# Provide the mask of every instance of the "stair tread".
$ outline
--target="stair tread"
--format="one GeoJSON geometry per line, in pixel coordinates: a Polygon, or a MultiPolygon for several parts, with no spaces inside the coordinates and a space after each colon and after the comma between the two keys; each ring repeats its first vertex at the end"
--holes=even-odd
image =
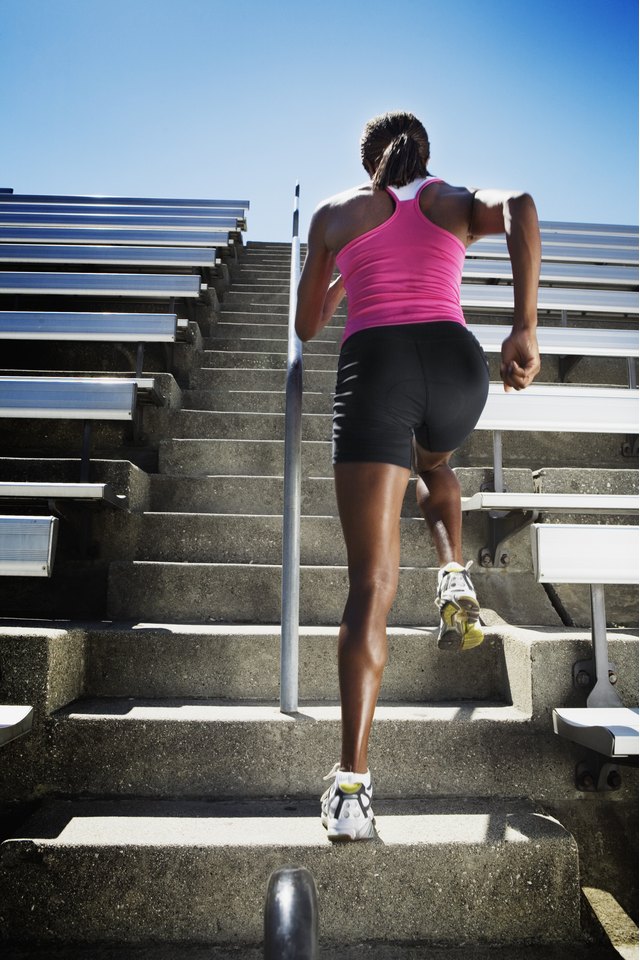
{"type": "MultiPolygon", "coordinates": [[[[89,698],[77,701],[57,711],[56,718],[78,721],[94,721],[98,720],[130,722],[144,721],[163,722],[179,722],[274,723],[280,725],[291,725],[308,719],[317,722],[337,722],[340,718],[340,707],[338,703],[301,703],[297,715],[282,714],[277,703],[230,702],[219,699],[165,698],[159,699],[117,697],[113,698],[89,698]]],[[[389,703],[381,702],[376,709],[376,724],[428,722],[459,724],[485,722],[496,723],[526,723],[531,717],[519,708],[499,702],[477,701],[452,701],[432,705],[407,702],[389,703]]]]}
{"type": "MultiPolygon", "coordinates": [[[[318,799],[290,800],[283,798],[240,801],[152,800],[144,799],[47,801],[20,829],[19,836],[8,838],[1,846],[7,847],[33,842],[46,847],[93,847],[132,845],[137,847],[174,846],[222,847],[309,846],[331,848],[319,820],[318,799]]],[[[433,848],[449,845],[501,846],[529,841],[537,844],[570,840],[570,836],[555,818],[537,812],[535,806],[527,801],[471,800],[456,798],[376,800],[376,821],[379,838],[387,846],[422,846],[433,848]]],[[[358,847],[375,856],[375,843],[358,847]]]]}

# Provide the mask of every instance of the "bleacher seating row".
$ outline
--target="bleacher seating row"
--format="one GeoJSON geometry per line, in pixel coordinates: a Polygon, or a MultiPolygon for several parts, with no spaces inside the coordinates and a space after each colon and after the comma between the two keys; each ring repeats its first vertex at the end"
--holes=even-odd
{"type": "MultiPolygon", "coordinates": [[[[0,302],[22,306],[27,296],[48,307],[61,303],[61,297],[82,297],[111,307],[111,312],[28,309],[0,310],[0,339],[18,341],[137,343],[136,379],[94,377],[0,376],[0,418],[79,419],[85,421],[113,419],[136,420],[139,399],[161,402],[153,378],[143,378],[144,344],[156,342],[171,344],[188,337],[188,320],[174,313],[176,302],[184,306],[187,299],[198,299],[208,290],[203,278],[215,275],[246,229],[247,201],[169,200],[98,197],[35,197],[3,193],[0,202],[0,229],[4,238],[12,242],[0,244],[1,263],[26,269],[0,272],[0,302]],[[150,299],[162,302],[171,313],[143,313],[140,306],[150,299]],[[112,298],[136,301],[129,312],[113,312],[112,298]],[[139,273],[106,272],[122,266],[145,269],[139,273]],[[46,231],[47,245],[29,242],[43,237],[40,228],[46,231]],[[46,272],[27,269],[42,265],[53,267],[46,272]],[[105,269],[97,274],[86,269],[97,265],[105,269]],[[179,246],[167,246],[172,237],[179,246]],[[73,273],[58,269],[70,265],[73,273]],[[185,273],[170,272],[177,266],[185,273]]],[[[11,501],[71,498],[123,506],[124,496],[114,494],[108,484],[87,485],[89,438],[86,433],[79,484],[51,484],[10,483],[0,488],[0,498],[11,501]]],[[[17,518],[13,518],[11,538],[0,534],[0,574],[15,575],[14,544],[17,518]]],[[[45,562],[23,570],[51,573],[56,540],[52,537],[44,544],[45,562]]]]}

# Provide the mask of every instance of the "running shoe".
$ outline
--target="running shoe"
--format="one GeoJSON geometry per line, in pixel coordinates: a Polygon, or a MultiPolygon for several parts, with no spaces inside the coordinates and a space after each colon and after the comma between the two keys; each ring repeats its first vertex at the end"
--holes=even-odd
{"type": "Polygon", "coordinates": [[[469,561],[465,567],[455,562],[448,563],[438,571],[438,585],[435,603],[439,609],[441,618],[438,636],[438,647],[442,650],[468,650],[483,643],[484,636],[479,621],[479,606],[476,594],[468,572],[473,561],[469,561]]]}
{"type": "Polygon", "coordinates": [[[375,820],[371,806],[372,790],[370,772],[366,774],[342,771],[337,763],[329,774],[322,779],[334,781],[321,797],[321,818],[323,826],[327,829],[328,839],[335,842],[370,839],[375,837],[375,820]]]}

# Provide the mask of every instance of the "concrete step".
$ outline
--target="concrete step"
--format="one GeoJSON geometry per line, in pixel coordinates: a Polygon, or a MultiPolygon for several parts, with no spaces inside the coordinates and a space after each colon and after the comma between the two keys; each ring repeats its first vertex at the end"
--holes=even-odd
{"type": "MultiPolygon", "coordinates": [[[[159,443],[159,472],[174,476],[245,475],[268,476],[282,476],[284,467],[284,442],[279,440],[219,440],[171,439],[159,443]]],[[[302,470],[304,476],[332,477],[331,452],[331,443],[324,441],[304,441],[302,445],[302,470]]]]}
{"type": "Polygon", "coordinates": [[[396,941],[458,944],[463,941],[565,943],[580,942],[578,861],[575,840],[554,818],[539,814],[527,803],[504,804],[489,800],[477,804],[433,801],[400,810],[392,804],[378,806],[378,840],[337,850],[325,839],[316,808],[283,802],[227,804],[147,802],[50,803],[35,814],[18,835],[3,842],[0,881],[7,889],[1,908],[3,937],[68,943],[113,940],[132,943],[150,939],[221,944],[257,944],[262,940],[264,895],[269,874],[280,865],[294,862],[311,870],[318,887],[323,940],[341,952],[345,943],[388,940],[391,930],[396,941]]]}
{"type": "MultiPolygon", "coordinates": [[[[108,616],[112,619],[187,622],[224,622],[270,624],[279,623],[281,614],[281,565],[160,562],[158,561],[114,561],[110,566],[107,604],[108,616]]],[[[516,624],[558,625],[559,619],[542,586],[535,583],[531,573],[493,569],[478,570],[473,578],[481,607],[497,610],[505,621],[516,624]]],[[[348,590],[346,566],[301,566],[300,615],[302,625],[339,624],[348,590]]],[[[436,567],[404,568],[400,570],[398,594],[389,616],[389,626],[435,626],[437,611],[432,601],[435,596],[437,571],[436,567]]]]}
{"type": "MultiPolygon", "coordinates": [[[[110,523],[110,535],[101,556],[115,560],[158,561],[197,563],[281,564],[282,559],[282,538],[283,522],[281,514],[154,512],[148,511],[118,525],[110,523]]],[[[300,523],[300,559],[304,566],[345,566],[347,560],[341,525],[337,516],[302,515],[300,523]]],[[[438,567],[438,558],[423,517],[406,517],[400,520],[401,564],[405,566],[438,567]]],[[[466,557],[476,559],[487,542],[486,526],[481,517],[473,513],[463,523],[463,540],[466,557]]],[[[509,539],[509,571],[531,570],[530,532],[526,530],[509,539]]]]}
{"type": "MultiPolygon", "coordinates": [[[[280,353],[286,355],[288,350],[288,342],[286,338],[261,337],[248,337],[243,335],[230,337],[219,336],[208,339],[204,352],[222,350],[235,353],[262,352],[280,353]]],[[[305,343],[303,353],[305,358],[319,354],[334,354],[336,369],[339,350],[339,342],[334,339],[324,337],[320,334],[318,338],[305,343]]]]}
{"type": "MultiPolygon", "coordinates": [[[[126,697],[151,698],[166,697],[248,699],[276,702],[279,697],[280,627],[163,624],[154,626],[115,624],[94,625],[86,635],[85,695],[92,697],[126,697]]],[[[449,700],[490,700],[507,702],[513,694],[507,682],[502,634],[488,628],[485,643],[463,657],[438,652],[432,631],[389,628],[389,658],[383,679],[380,701],[437,702],[449,700]]],[[[337,627],[302,627],[300,631],[300,695],[303,700],[335,700],[337,693],[337,627]]],[[[528,648],[521,655],[529,662],[528,648]]]]}
{"type": "MultiPolygon", "coordinates": [[[[301,703],[295,716],[281,713],[277,704],[179,698],[143,699],[129,697],[78,700],[54,714],[47,725],[50,756],[40,775],[40,795],[126,796],[204,798],[316,797],[323,791],[322,778],[338,757],[340,741],[340,705],[301,703]]],[[[374,794],[381,798],[461,797],[512,798],[531,796],[557,802],[575,797],[575,781],[567,772],[572,750],[550,727],[542,731],[523,710],[499,703],[458,700],[440,704],[384,703],[377,706],[368,759],[375,776],[374,794]]]]}
{"type": "MultiPolygon", "coordinates": [[[[237,440],[282,440],[284,436],[284,413],[269,413],[261,410],[241,412],[234,411],[182,410],[172,413],[154,409],[149,411],[144,426],[150,435],[159,439],[167,436],[177,439],[198,439],[203,438],[237,440]]],[[[303,436],[305,440],[326,440],[332,437],[332,418],[330,414],[305,414],[303,418],[303,436]]]]}
{"type": "MultiPolygon", "coordinates": [[[[183,410],[214,410],[221,411],[285,413],[285,390],[271,391],[252,390],[244,391],[200,390],[190,390],[183,393],[183,410]]],[[[304,413],[321,413],[327,415],[332,415],[333,397],[328,393],[313,392],[306,390],[303,395],[302,407],[304,413]]]]}
{"type": "MultiPolygon", "coordinates": [[[[198,945],[179,943],[145,943],[133,945],[121,943],[91,944],[91,960],[264,960],[263,946],[198,945]]],[[[611,944],[595,943],[586,937],[578,943],[542,944],[511,944],[507,946],[486,943],[473,945],[473,960],[619,960],[620,954],[611,944]]],[[[390,939],[383,943],[362,942],[340,946],[340,960],[360,960],[364,956],[369,960],[469,960],[469,945],[448,947],[418,944],[414,941],[408,945],[390,939]]],[[[35,945],[5,944],[4,960],[87,960],[86,945],[35,945]]],[[[318,949],[318,960],[336,960],[336,944],[324,944],[321,939],[318,949]]],[[[635,944],[637,935],[628,941],[635,944]]]]}
{"type": "MultiPolygon", "coordinates": [[[[231,433],[231,417],[234,423],[234,430],[242,431],[243,439],[175,439],[159,442],[160,473],[185,473],[192,475],[233,473],[238,474],[282,475],[284,459],[283,440],[262,438],[283,429],[283,414],[235,414],[226,411],[220,418],[226,432],[231,433]],[[223,448],[221,444],[234,445],[223,448]]],[[[503,434],[503,462],[505,466],[533,469],[561,466],[591,468],[596,462],[603,469],[626,469],[630,461],[621,454],[621,437],[596,434],[584,434],[568,440],[565,433],[543,433],[503,434]]],[[[330,418],[319,414],[304,414],[303,419],[302,466],[303,476],[327,476],[332,474],[330,418]],[[324,435],[326,440],[310,438],[324,435]]],[[[476,431],[455,453],[450,463],[456,467],[493,466],[492,434],[487,431],[476,431]]]]}
{"type": "MultiPolygon", "coordinates": [[[[252,368],[276,370],[281,369],[286,371],[286,353],[259,351],[250,351],[204,350],[202,356],[202,367],[227,367],[252,368]]],[[[320,352],[310,354],[313,358],[312,364],[314,369],[323,370],[331,370],[335,374],[337,366],[337,361],[335,352],[324,353],[320,352]]]]}
{"type": "MultiPolygon", "coordinates": [[[[157,512],[234,513],[251,514],[282,513],[283,481],[281,476],[241,476],[175,477],[155,474],[150,476],[150,509],[157,512]]],[[[333,477],[304,477],[301,487],[301,513],[307,516],[337,516],[337,508],[333,477]]],[[[474,494],[492,480],[492,471],[487,469],[459,468],[456,472],[464,496],[474,494]]],[[[520,469],[507,469],[504,475],[507,489],[513,492],[531,492],[533,488],[532,471],[520,469]]],[[[635,492],[625,487],[637,484],[637,477],[634,471],[614,471],[613,474],[631,474],[634,479],[624,482],[623,476],[611,490],[606,479],[594,483],[595,488],[615,492],[635,492]],[[626,489],[617,490],[620,485],[626,489]]],[[[416,502],[415,479],[410,479],[403,506],[403,516],[420,516],[416,502]]],[[[590,471],[572,471],[581,475],[590,471]]],[[[571,478],[565,478],[570,490],[571,478]]]]}
{"type": "MultiPolygon", "coordinates": [[[[201,368],[194,376],[192,387],[199,390],[213,390],[217,393],[227,391],[232,392],[237,390],[248,391],[284,391],[286,382],[286,367],[267,369],[263,368],[221,367],[210,365],[201,368]]],[[[304,369],[304,392],[333,394],[336,381],[336,370],[320,370],[304,369]]]]}

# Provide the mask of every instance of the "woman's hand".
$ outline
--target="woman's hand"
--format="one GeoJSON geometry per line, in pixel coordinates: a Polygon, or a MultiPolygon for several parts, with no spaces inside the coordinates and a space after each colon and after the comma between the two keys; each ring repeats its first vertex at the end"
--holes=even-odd
{"type": "Polygon", "coordinates": [[[509,336],[503,341],[501,355],[500,375],[503,381],[505,392],[524,389],[531,383],[540,370],[540,358],[535,328],[513,330],[509,336]]]}

